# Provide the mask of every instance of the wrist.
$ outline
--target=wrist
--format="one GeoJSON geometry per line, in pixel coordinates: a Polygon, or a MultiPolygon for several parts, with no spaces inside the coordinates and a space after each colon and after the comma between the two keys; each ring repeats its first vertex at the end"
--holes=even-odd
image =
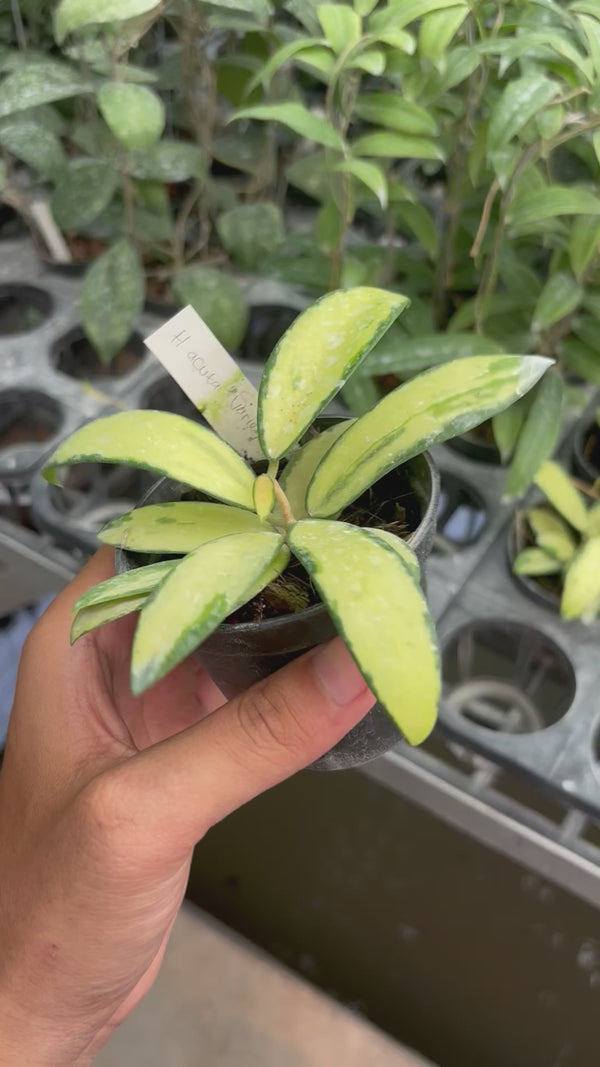
{"type": "Polygon", "coordinates": [[[0,1067],[13,1067],[17,1064],[29,1067],[88,1067],[92,1060],[92,1055],[87,1055],[85,1050],[92,1042],[76,1027],[71,1030],[64,1021],[59,1030],[42,1018],[24,1010],[11,996],[0,988],[0,1067]]]}

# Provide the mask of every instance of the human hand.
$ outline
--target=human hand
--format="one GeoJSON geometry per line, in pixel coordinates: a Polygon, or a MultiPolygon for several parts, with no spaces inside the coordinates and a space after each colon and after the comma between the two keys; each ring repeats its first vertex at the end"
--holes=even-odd
{"type": "Polygon", "coordinates": [[[59,1067],[88,1064],[116,1026],[129,1014],[154,981],[185,889],[193,847],[209,828],[245,802],[312,762],[338,741],[372,706],[374,699],[339,638],[307,654],[228,704],[192,657],[140,698],[132,697],[129,687],[129,660],[135,618],[116,621],[69,646],[70,612],[82,591],[113,574],[111,551],[103,548],[56,599],[32,631],[23,651],[0,785],[0,1066],[59,1067]]]}

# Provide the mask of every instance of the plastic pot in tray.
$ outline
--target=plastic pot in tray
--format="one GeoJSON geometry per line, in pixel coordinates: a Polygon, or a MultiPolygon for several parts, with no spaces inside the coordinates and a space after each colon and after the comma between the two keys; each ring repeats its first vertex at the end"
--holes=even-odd
{"type": "Polygon", "coordinates": [[[63,425],[65,413],[61,404],[55,397],[29,386],[0,389],[0,481],[9,484],[19,484],[28,479],[54,446],[63,425]]]}
{"type": "Polygon", "coordinates": [[[558,614],[560,610],[560,604],[562,592],[562,579],[560,574],[535,577],[514,572],[514,562],[521,551],[535,544],[529,530],[526,514],[522,512],[515,512],[508,530],[507,548],[508,552],[508,562],[512,578],[523,592],[538,603],[558,614]]]}
{"type": "Polygon", "coordinates": [[[51,485],[38,473],[32,483],[32,510],[34,521],[38,528],[50,534],[59,546],[88,553],[94,552],[100,545],[96,535],[106,523],[130,510],[152,483],[152,476],[144,472],[123,467],[88,463],[70,469],[66,472],[64,489],[51,485]]]}
{"type": "Polygon", "coordinates": [[[51,361],[56,370],[76,380],[109,382],[111,378],[120,378],[132,373],[140,366],[146,355],[146,349],[143,340],[137,333],[133,334],[119,352],[109,362],[102,362],[84,333],[82,328],[78,326],[71,329],[54,343],[51,352],[51,361]]]}
{"type": "Polygon", "coordinates": [[[587,483],[592,483],[600,478],[600,426],[596,420],[580,421],[576,430],[573,441],[572,466],[576,473],[587,483]]]}
{"type": "MultiPolygon", "coordinates": [[[[335,635],[335,627],[323,603],[318,603],[302,611],[261,621],[222,625],[197,649],[196,656],[228,699],[238,694],[311,648],[335,635]]],[[[416,458],[386,475],[373,489],[381,493],[381,500],[402,500],[412,532],[408,540],[423,568],[432,547],[439,490],[439,478],[431,459],[425,455],[416,458]]],[[[328,770],[342,769],[367,762],[393,747],[401,739],[401,734],[386,713],[377,704],[350,733],[314,765],[317,769],[328,770]]],[[[143,500],[142,504],[157,503],[181,498],[182,487],[163,478],[143,500]]],[[[150,561],[148,557],[135,556],[122,550],[116,550],[116,567],[120,572],[150,561]]]]}

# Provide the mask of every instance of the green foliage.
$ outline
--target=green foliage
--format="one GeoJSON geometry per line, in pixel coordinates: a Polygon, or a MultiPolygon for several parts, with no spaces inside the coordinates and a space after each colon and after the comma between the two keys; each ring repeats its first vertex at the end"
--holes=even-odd
{"type": "Polygon", "coordinates": [[[144,303],[145,285],[143,271],[134,247],[125,238],[121,238],[96,260],[88,270],[81,289],[80,306],[83,326],[87,336],[103,361],[108,362],[124,345],[133,331],[144,303]]]}
{"type": "Polygon", "coordinates": [[[131,691],[140,694],[171,670],[231,614],[282,574],[292,554],[302,563],[375,695],[411,744],[421,743],[433,727],[440,690],[437,642],[419,581],[419,564],[410,547],[387,532],[339,520],[339,513],[392,466],[509,405],[537,382],[549,362],[538,357],[487,356],[445,365],[405,385],[358,420],[313,433],[296,449],[294,445],[408,301],[398,294],[370,287],[330,293],[298,317],[277,345],[266,366],[259,390],[258,434],[269,469],[258,475],[222,440],[198,424],[163,412],[128,411],[87,424],[58,446],[44,473],[55,482],[62,467],[90,460],[136,466],[184,482],[226,504],[184,502],[144,507],[112,522],[101,535],[103,541],[149,553],[177,553],[180,558],[109,579],[76,603],[72,639],[130,611],[140,611],[132,652],[131,691]],[[279,460],[289,461],[278,478],[279,460]]]}
{"type": "Polygon", "coordinates": [[[242,291],[233,278],[215,269],[199,266],[192,266],[175,273],[172,286],[175,297],[183,305],[191,304],[228,351],[233,351],[238,347],[246,331],[248,319],[248,312],[242,291]]]}
{"type": "Polygon", "coordinates": [[[160,137],[163,131],[165,122],[164,107],[159,97],[151,90],[144,86],[119,82],[106,82],[100,89],[97,95],[99,108],[107,124],[117,139],[130,150],[150,148],[160,137]]]}
{"type": "Polygon", "coordinates": [[[515,558],[513,566],[515,573],[531,578],[537,578],[555,575],[560,579],[561,593],[560,610],[563,618],[569,620],[579,619],[584,622],[592,622],[600,613],[600,529],[598,523],[599,504],[584,496],[561,467],[552,462],[546,462],[540,468],[534,480],[546,498],[547,503],[527,510],[525,516],[531,547],[523,547],[515,558]]]}
{"type": "Polygon", "coordinates": [[[235,262],[244,269],[251,270],[258,268],[264,256],[277,248],[285,236],[283,216],[279,208],[272,203],[258,203],[238,206],[220,214],[217,223],[217,230],[223,246],[235,262]]]}

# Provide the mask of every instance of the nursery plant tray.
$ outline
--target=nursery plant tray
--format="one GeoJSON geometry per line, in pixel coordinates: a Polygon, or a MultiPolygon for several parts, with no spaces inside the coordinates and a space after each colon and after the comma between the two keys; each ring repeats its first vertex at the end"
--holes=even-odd
{"type": "MultiPolygon", "coordinates": [[[[600,884],[600,852],[587,828],[590,819],[600,816],[599,740],[596,731],[600,669],[598,653],[599,627],[565,626],[551,612],[530,600],[511,580],[506,557],[506,538],[512,509],[500,502],[504,474],[498,467],[480,464],[443,446],[435,451],[442,474],[443,505],[438,547],[428,564],[428,595],[444,647],[446,685],[436,737],[437,751],[415,751],[403,745],[365,770],[399,792],[417,793],[423,803],[444,817],[460,818],[464,829],[517,857],[525,847],[529,863],[541,869],[560,844],[562,860],[555,877],[562,883],[586,861],[588,874],[600,884]],[[502,668],[491,691],[483,685],[473,658],[489,658],[492,635],[500,636],[502,668]],[[510,812],[498,783],[508,772],[521,784],[519,799],[510,798],[510,812]],[[557,819],[540,821],[540,807],[548,796],[559,806],[557,819]],[[448,805],[448,766],[460,751],[462,761],[450,783],[457,804],[448,805]],[[473,799],[479,804],[476,828],[473,819],[473,799]],[[530,789],[527,804],[523,799],[523,782],[530,789]],[[427,788],[415,781],[426,772],[427,788]],[[536,848],[523,844],[536,834],[536,848]],[[512,820],[509,834],[502,819],[512,820]]],[[[187,415],[186,400],[151,354],[133,344],[137,355],[117,368],[121,373],[79,376],[77,357],[82,342],[78,308],[79,279],[46,269],[27,240],[3,241],[0,268],[0,311],[5,308],[7,329],[0,337],[0,481],[10,498],[31,509],[43,532],[39,534],[2,519],[0,549],[4,568],[0,614],[64,585],[96,543],[95,530],[110,516],[128,506],[137,488],[94,469],[58,500],[38,472],[55,443],[84,421],[125,408],[174,406],[187,415]],[[22,332],[15,332],[15,313],[23,306],[22,332]]],[[[249,305],[278,304],[301,311],[305,297],[276,283],[247,279],[244,285],[249,305]]],[[[139,338],[151,333],[164,320],[146,311],[138,325],[139,338]]],[[[243,371],[257,384],[263,367],[246,360],[243,371]]]]}

